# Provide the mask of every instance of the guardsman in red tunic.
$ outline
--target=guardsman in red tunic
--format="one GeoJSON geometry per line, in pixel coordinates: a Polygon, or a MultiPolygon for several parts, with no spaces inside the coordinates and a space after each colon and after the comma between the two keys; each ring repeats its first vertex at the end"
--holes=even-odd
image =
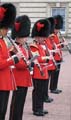
{"type": "Polygon", "coordinates": [[[58,31],[59,33],[60,29],[62,29],[63,25],[63,20],[62,16],[58,15],[56,16],[54,16],[55,23],[55,27],[53,37],[54,44],[55,48],[57,51],[54,56],[55,59],[57,64],[58,64],[57,66],[58,70],[57,68],[54,72],[53,70],[52,77],[50,84],[50,89],[52,94],[53,93],[58,94],[62,92],[62,90],[60,90],[56,87],[58,87],[58,80],[60,69],[62,58],[63,60],[62,55],[62,53],[61,48],[64,47],[60,45],[59,47],[60,41],[58,35],[58,31]],[[60,63],[60,64],[59,64],[59,63],[60,63]]]}
{"type": "MultiPolygon", "coordinates": [[[[56,62],[53,55],[55,50],[54,49],[53,40],[52,42],[53,38],[52,40],[52,34],[54,31],[55,25],[53,17],[48,18],[46,19],[49,20],[51,26],[50,29],[50,34],[46,40],[45,38],[45,42],[44,42],[47,49],[46,48],[47,55],[48,53],[51,57],[52,55],[52,60],[49,60],[48,65],[49,78],[50,82],[52,78],[52,73],[55,69],[56,71],[56,62]]],[[[47,86],[47,91],[45,93],[45,97],[46,95],[44,102],[48,102],[46,103],[51,102],[54,100],[52,98],[48,97],[48,88],[47,86]]]]}
{"type": "Polygon", "coordinates": [[[32,86],[32,81],[30,80],[32,80],[29,69],[29,56],[28,51],[25,46],[25,43],[27,39],[28,36],[29,38],[30,30],[31,23],[29,17],[25,15],[21,16],[20,16],[16,18],[15,24],[13,29],[12,30],[12,38],[15,39],[15,43],[16,43],[19,49],[22,53],[22,57],[24,58],[20,59],[19,63],[15,65],[15,69],[14,67],[13,71],[16,82],[17,87],[17,91],[14,91],[13,93],[11,105],[10,111],[10,115],[9,120],[22,120],[23,110],[24,106],[27,93],[28,87],[32,86]]]}
{"type": "Polygon", "coordinates": [[[11,57],[9,57],[9,55],[6,42],[4,38],[7,36],[8,29],[11,27],[12,27],[13,24],[15,19],[16,13],[16,9],[14,5],[10,3],[6,3],[1,5],[0,6],[0,120],[5,120],[5,116],[8,102],[9,94],[10,90],[15,90],[16,88],[14,79],[12,71],[10,67],[13,65],[15,65],[15,63],[19,62],[19,61],[16,55],[15,55],[11,57]]]}
{"type": "Polygon", "coordinates": [[[48,113],[48,111],[44,111],[43,104],[44,106],[44,102],[45,92],[48,85],[48,80],[49,78],[47,70],[47,59],[50,57],[46,56],[45,48],[46,49],[44,45],[43,46],[44,39],[48,37],[49,35],[50,29],[50,25],[48,21],[44,19],[40,20],[38,20],[34,25],[32,29],[32,37],[36,42],[30,45],[31,50],[34,56],[35,55],[36,55],[37,53],[38,57],[36,61],[34,61],[33,75],[32,76],[33,80],[33,84],[32,99],[32,110],[34,115],[39,116],[43,116],[48,113]]]}

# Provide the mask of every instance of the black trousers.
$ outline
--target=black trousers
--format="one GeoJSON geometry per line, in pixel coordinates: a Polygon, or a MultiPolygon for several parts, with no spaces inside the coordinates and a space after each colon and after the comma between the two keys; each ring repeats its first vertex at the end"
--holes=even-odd
{"type": "Polygon", "coordinates": [[[44,90],[45,95],[44,98],[44,102],[47,98],[48,100],[49,95],[48,91],[49,87],[49,78],[46,82],[46,84],[44,90]]]}
{"type": "MultiPolygon", "coordinates": [[[[58,64],[57,67],[57,69],[52,71],[50,74],[51,74],[50,77],[50,90],[56,90],[58,86],[58,81],[60,70],[61,64],[58,64]]],[[[61,61],[56,62],[59,63],[61,61]]]]}
{"type": "Polygon", "coordinates": [[[27,93],[28,87],[18,87],[18,90],[13,92],[12,100],[10,110],[10,115],[9,120],[22,120],[23,111],[26,97],[27,93]]]}
{"type": "Polygon", "coordinates": [[[33,79],[33,85],[32,98],[32,109],[34,112],[37,111],[43,111],[43,106],[44,102],[45,92],[47,88],[46,89],[47,83],[48,80],[43,80],[35,79],[37,80],[33,79]]]}
{"type": "Polygon", "coordinates": [[[0,120],[5,120],[5,116],[7,108],[9,95],[9,91],[0,91],[0,120]]]}

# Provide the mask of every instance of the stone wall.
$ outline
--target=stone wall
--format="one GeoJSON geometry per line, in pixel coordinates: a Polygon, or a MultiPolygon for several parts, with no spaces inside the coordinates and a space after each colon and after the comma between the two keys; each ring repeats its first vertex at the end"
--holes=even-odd
{"type": "Polygon", "coordinates": [[[65,30],[66,30],[64,34],[63,34],[66,38],[70,39],[71,35],[71,0],[0,0],[2,3],[5,2],[13,2],[15,5],[17,9],[17,15],[21,15],[25,14],[29,16],[31,20],[32,24],[32,26],[30,27],[32,27],[35,21],[39,19],[45,18],[51,16],[51,7],[56,6],[58,7],[59,4],[61,6],[59,7],[64,6],[66,7],[66,22],[65,20],[66,25],[64,26],[66,26],[65,30]]]}

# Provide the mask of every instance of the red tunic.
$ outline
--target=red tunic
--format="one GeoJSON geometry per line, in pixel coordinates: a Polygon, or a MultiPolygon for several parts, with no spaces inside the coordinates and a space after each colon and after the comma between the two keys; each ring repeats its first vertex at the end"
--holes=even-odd
{"type": "Polygon", "coordinates": [[[14,77],[13,76],[10,66],[15,64],[13,62],[12,60],[8,61],[6,60],[9,58],[8,51],[7,47],[3,39],[0,38],[0,90],[14,90],[16,86],[15,85],[14,77]]]}
{"type": "MultiPolygon", "coordinates": [[[[40,56],[37,58],[37,60],[43,73],[43,75],[41,75],[40,68],[39,70],[38,65],[35,64],[34,67],[33,72],[33,76],[31,76],[35,79],[43,80],[47,80],[49,78],[47,69],[46,64],[47,66],[46,60],[43,60],[42,57],[45,56],[46,56],[46,54],[44,50],[41,45],[37,45],[31,44],[33,45],[30,45],[31,50],[35,55],[36,53],[40,56]]],[[[37,63],[37,62],[36,61],[36,63],[37,63]]]]}
{"type": "MultiPolygon", "coordinates": [[[[62,54],[61,47],[62,49],[61,45],[56,47],[59,49],[59,53],[56,53],[54,57],[56,61],[61,61],[62,59],[62,54]]],[[[60,44],[59,37],[58,36],[54,34],[54,35],[53,39],[55,44],[57,45],[60,44]]]]}
{"type": "MultiPolygon", "coordinates": [[[[26,62],[21,59],[19,62],[19,63],[16,64],[14,69],[13,70],[16,82],[16,85],[19,86],[23,87],[27,87],[32,85],[32,80],[29,69],[28,68],[26,63],[24,63],[26,62]]],[[[26,59],[28,60],[29,55],[28,54],[26,50],[27,49],[21,48],[20,48],[26,59]]]]}
{"type": "MultiPolygon", "coordinates": [[[[53,50],[53,44],[51,43],[51,40],[48,38],[46,39],[45,43],[47,46],[49,50],[53,50]]],[[[48,67],[48,70],[55,70],[56,69],[56,67],[54,63],[53,60],[49,60],[49,63],[48,63],[49,67],[48,67]],[[52,65],[51,64],[52,64],[52,65]],[[51,65],[51,66],[50,66],[51,65]]]]}

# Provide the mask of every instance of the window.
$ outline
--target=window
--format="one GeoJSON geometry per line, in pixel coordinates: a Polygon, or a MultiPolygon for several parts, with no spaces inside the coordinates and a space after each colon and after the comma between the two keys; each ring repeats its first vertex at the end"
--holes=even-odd
{"type": "Polygon", "coordinates": [[[65,32],[65,12],[66,8],[64,7],[54,7],[56,8],[52,8],[52,16],[54,16],[58,14],[62,16],[63,18],[63,23],[64,21],[63,25],[63,28],[60,30],[63,32],[65,32]]]}

